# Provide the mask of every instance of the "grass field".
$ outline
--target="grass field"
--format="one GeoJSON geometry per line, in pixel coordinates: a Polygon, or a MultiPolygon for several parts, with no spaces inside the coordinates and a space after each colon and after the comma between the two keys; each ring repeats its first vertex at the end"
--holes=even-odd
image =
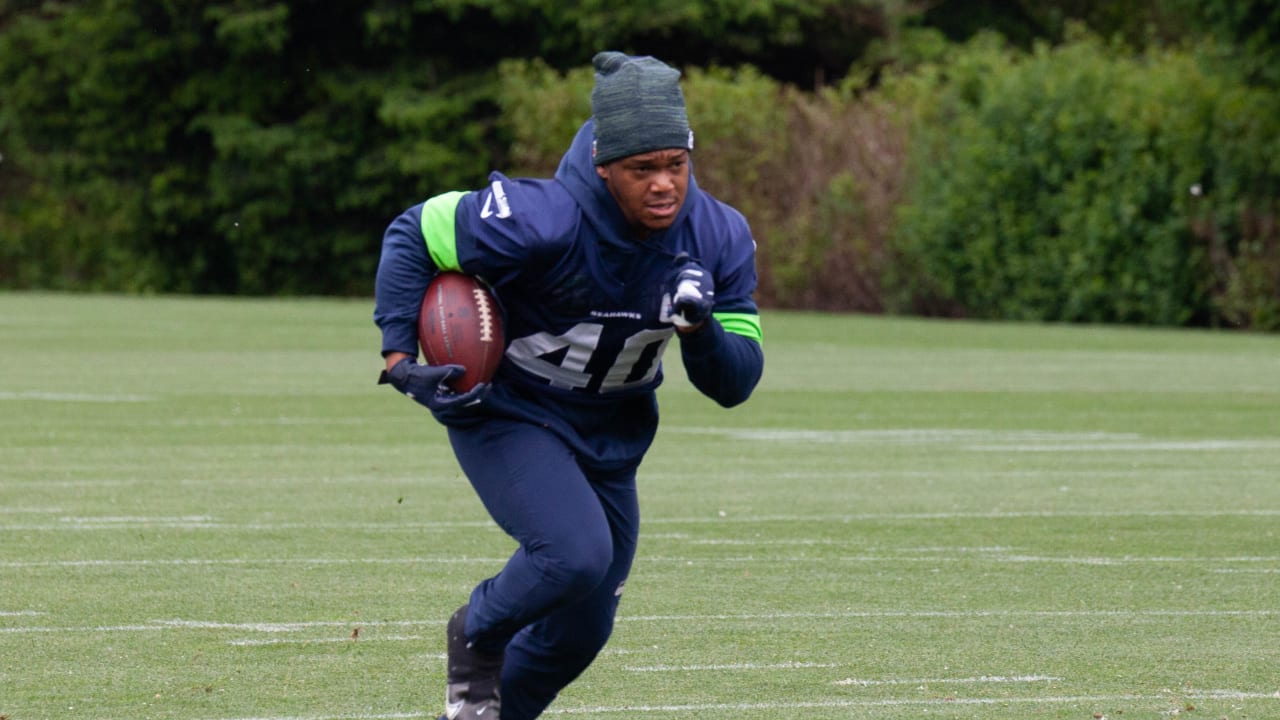
{"type": "MultiPolygon", "coordinates": [[[[1208,332],[965,323],[766,312],[766,376],[750,403],[726,412],[693,392],[670,352],[661,433],[640,474],[645,520],[640,551],[614,639],[595,665],[552,706],[548,716],[717,720],[969,718],[1280,718],[1280,337],[1208,332]]],[[[443,621],[477,580],[499,569],[512,544],[487,520],[428,413],[375,383],[378,341],[368,301],[279,301],[0,294],[0,716],[10,720],[246,719],[279,720],[434,718],[443,700],[443,621]]]]}

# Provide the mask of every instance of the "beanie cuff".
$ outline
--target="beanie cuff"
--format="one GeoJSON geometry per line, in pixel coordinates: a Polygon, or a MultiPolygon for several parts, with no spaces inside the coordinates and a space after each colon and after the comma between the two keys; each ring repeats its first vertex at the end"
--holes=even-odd
{"type": "Polygon", "coordinates": [[[602,142],[602,134],[597,128],[596,137],[592,145],[593,161],[595,165],[603,165],[622,158],[663,149],[676,149],[693,150],[693,131],[684,127],[661,131],[651,131],[642,135],[630,135],[619,137],[615,134],[603,134],[607,141],[602,142]]]}

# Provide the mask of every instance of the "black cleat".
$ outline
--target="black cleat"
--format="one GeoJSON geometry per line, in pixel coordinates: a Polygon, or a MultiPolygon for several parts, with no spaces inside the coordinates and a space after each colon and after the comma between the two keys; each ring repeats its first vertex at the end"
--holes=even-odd
{"type": "Polygon", "coordinates": [[[445,714],[439,720],[499,720],[500,710],[500,689],[503,655],[489,655],[476,651],[467,640],[465,633],[465,622],[468,606],[464,605],[456,611],[447,623],[447,650],[448,660],[445,714]]]}

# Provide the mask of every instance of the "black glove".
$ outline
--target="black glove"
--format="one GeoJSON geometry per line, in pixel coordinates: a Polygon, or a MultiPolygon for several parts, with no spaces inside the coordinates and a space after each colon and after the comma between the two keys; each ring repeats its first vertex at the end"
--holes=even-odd
{"type": "Polygon", "coordinates": [[[454,364],[437,366],[419,364],[411,358],[405,357],[383,373],[379,379],[379,384],[390,384],[397,390],[433,411],[442,411],[478,405],[490,389],[488,383],[481,383],[464,393],[457,393],[448,387],[447,381],[466,372],[463,366],[454,364]]]}
{"type": "Polygon", "coordinates": [[[670,308],[669,320],[679,328],[692,328],[700,325],[710,317],[714,304],[714,281],[710,274],[695,262],[682,255],[685,261],[677,270],[669,284],[670,308]]]}

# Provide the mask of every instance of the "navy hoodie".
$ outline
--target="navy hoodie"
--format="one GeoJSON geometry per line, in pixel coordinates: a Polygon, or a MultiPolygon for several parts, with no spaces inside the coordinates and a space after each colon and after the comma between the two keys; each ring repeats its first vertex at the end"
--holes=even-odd
{"type": "Polygon", "coordinates": [[[725,407],[747,400],[762,374],[761,326],[753,295],[755,289],[754,242],[742,214],[699,189],[691,175],[684,204],[671,227],[638,241],[591,161],[592,124],[589,120],[578,132],[553,179],[510,178],[493,172],[489,186],[478,191],[445,193],[407,210],[387,228],[377,277],[375,319],[383,334],[383,353],[402,352],[417,356],[417,314],[426,286],[439,270],[458,270],[481,278],[491,286],[504,311],[507,352],[484,402],[467,417],[440,417],[459,429],[490,416],[514,417],[550,427],[574,448],[583,464],[608,469],[637,464],[653,440],[658,418],[655,390],[662,381],[662,355],[676,331],[661,319],[663,302],[684,255],[710,273],[716,289],[713,316],[698,332],[678,336],[683,362],[692,385],[725,407]]]}

